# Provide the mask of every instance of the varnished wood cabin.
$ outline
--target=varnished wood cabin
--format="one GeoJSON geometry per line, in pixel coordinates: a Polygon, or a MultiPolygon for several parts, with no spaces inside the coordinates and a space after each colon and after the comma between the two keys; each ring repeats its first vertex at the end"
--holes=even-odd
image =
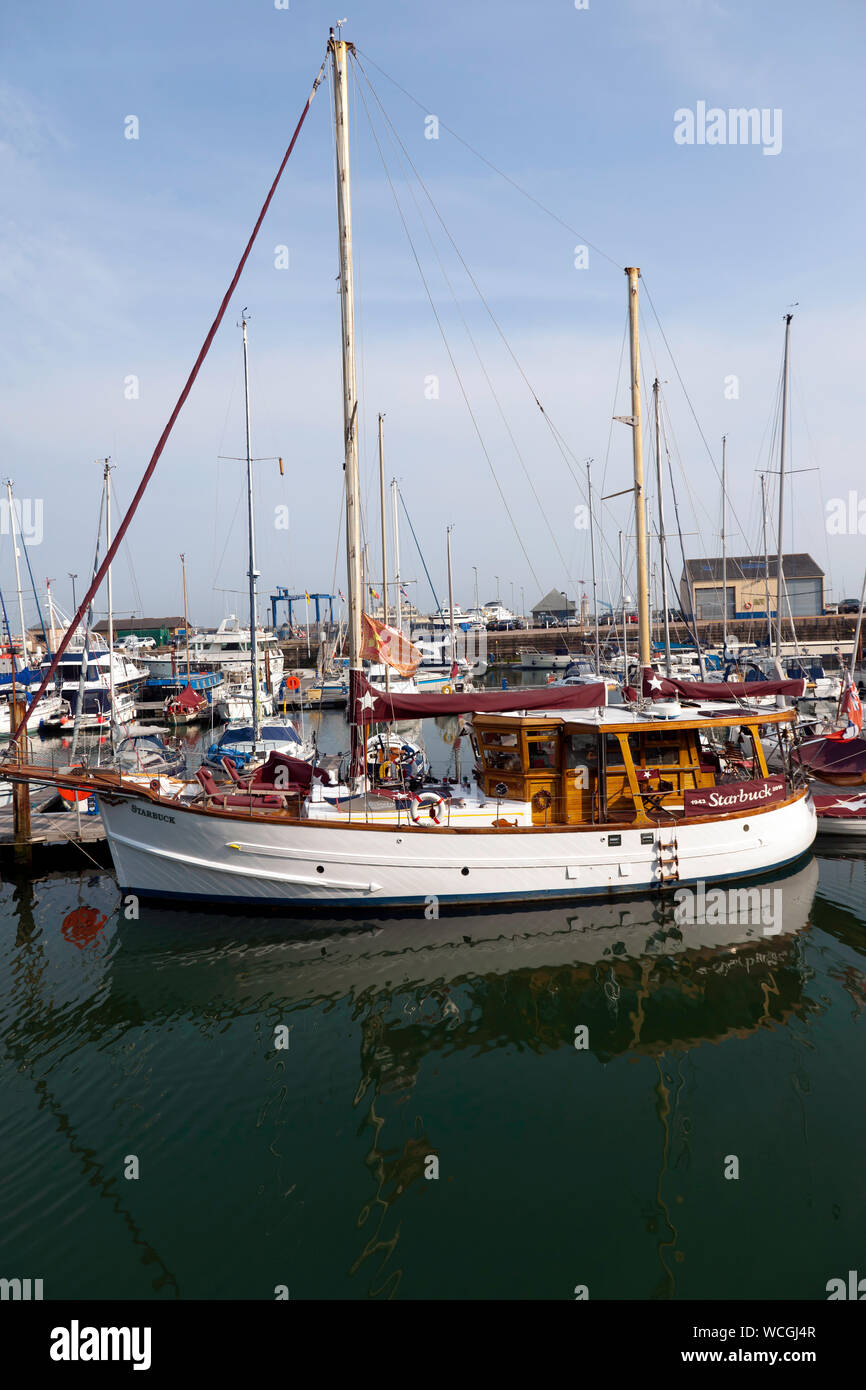
{"type": "Polygon", "coordinates": [[[794,710],[743,711],[734,706],[715,719],[697,715],[690,719],[686,710],[673,718],[637,716],[616,707],[606,707],[597,719],[544,716],[474,715],[472,723],[478,785],[487,797],[531,802],[534,825],[624,822],[651,824],[684,816],[684,791],[770,776],[760,735],[793,723],[796,717],[794,710]]]}

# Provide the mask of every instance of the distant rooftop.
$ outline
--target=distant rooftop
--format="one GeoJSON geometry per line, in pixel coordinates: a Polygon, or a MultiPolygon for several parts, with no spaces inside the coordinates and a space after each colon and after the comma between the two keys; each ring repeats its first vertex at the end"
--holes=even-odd
{"type": "MultiPolygon", "coordinates": [[[[728,556],[727,561],[727,580],[762,578],[765,572],[766,561],[764,555],[756,556],[728,556]]],[[[824,572],[807,553],[783,555],[783,574],[786,579],[811,578],[824,578],[824,572]]],[[[689,580],[694,583],[721,582],[723,575],[723,563],[721,558],[686,560],[686,570],[689,580]]],[[[770,554],[768,567],[771,580],[776,574],[776,556],[770,554]]]]}
{"type": "MultiPolygon", "coordinates": [[[[113,621],[114,629],[122,628],[131,632],[165,628],[170,629],[184,627],[184,616],[179,616],[144,618],[126,618],[115,614],[113,621]]],[[[108,619],[103,619],[94,625],[93,631],[103,634],[108,632],[108,619]]]]}

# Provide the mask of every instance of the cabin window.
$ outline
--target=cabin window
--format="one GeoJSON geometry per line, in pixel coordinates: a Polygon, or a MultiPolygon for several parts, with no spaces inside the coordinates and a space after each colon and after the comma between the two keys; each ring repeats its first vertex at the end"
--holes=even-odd
{"type": "Polygon", "coordinates": [[[565,769],[572,772],[575,768],[586,766],[593,769],[597,766],[598,751],[597,746],[597,738],[595,734],[574,734],[565,738],[564,745],[565,769]]]}
{"type": "Polygon", "coordinates": [[[529,735],[527,739],[528,747],[528,765],[530,770],[558,770],[558,738],[536,735],[529,735]]]}
{"type": "Polygon", "coordinates": [[[678,766],[680,762],[680,752],[681,744],[680,739],[666,731],[652,731],[644,734],[645,758],[646,764],[650,766],[678,766]]]}
{"type": "Polygon", "coordinates": [[[522,772],[523,764],[519,732],[514,730],[510,731],[488,730],[481,730],[483,761],[486,769],[497,772],[522,772]]]}
{"type": "Polygon", "coordinates": [[[491,731],[485,730],[482,735],[485,746],[491,748],[518,748],[518,736],[517,732],[511,731],[491,731]]]}
{"type": "Polygon", "coordinates": [[[488,770],[499,771],[521,772],[523,770],[520,752],[511,752],[486,749],[484,755],[485,766],[488,770]]]}
{"type": "MultiPolygon", "coordinates": [[[[623,756],[619,738],[613,734],[606,734],[605,739],[605,754],[608,767],[623,767],[623,756]]],[[[638,735],[634,734],[628,734],[628,744],[632,761],[639,764],[640,758],[638,735]]]]}

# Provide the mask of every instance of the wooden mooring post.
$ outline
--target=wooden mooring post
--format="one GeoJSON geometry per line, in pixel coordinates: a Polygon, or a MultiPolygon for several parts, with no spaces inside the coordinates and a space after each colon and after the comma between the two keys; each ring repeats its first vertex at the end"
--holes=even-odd
{"type": "MultiPolygon", "coordinates": [[[[29,783],[16,781],[12,787],[14,842],[14,858],[17,866],[28,869],[32,867],[31,808],[29,783]]],[[[15,698],[12,702],[12,728],[17,728],[26,711],[26,702],[15,698]]],[[[21,753],[21,739],[15,741],[15,758],[19,766],[22,760],[21,753]]],[[[22,738],[26,750],[26,731],[22,738]]]]}

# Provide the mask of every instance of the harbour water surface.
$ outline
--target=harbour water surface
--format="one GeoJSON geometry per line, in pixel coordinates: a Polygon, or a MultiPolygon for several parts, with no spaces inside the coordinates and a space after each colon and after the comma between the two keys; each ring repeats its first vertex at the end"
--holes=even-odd
{"type": "Polygon", "coordinates": [[[332,924],[227,917],[143,906],[129,921],[112,875],[98,870],[2,884],[0,1274],[44,1279],[45,1298],[272,1298],[280,1285],[294,1298],[573,1298],[579,1285],[593,1298],[826,1298],[825,1283],[863,1262],[866,1206],[862,1169],[866,1083],[866,873],[861,859],[820,857],[765,886],[764,902],[782,910],[770,923],[680,923],[656,898],[555,910],[332,924]]]}

